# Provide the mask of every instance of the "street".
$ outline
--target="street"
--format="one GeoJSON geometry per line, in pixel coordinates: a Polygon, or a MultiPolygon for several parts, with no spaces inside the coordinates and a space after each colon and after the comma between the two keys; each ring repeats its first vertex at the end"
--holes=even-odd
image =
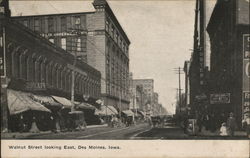
{"type": "MultiPolygon", "coordinates": [[[[127,127],[121,127],[115,128],[107,127],[103,127],[89,128],[83,131],[62,132],[58,133],[45,132],[40,133],[36,133],[28,135],[23,134],[18,134],[13,138],[20,139],[78,139],[97,140],[112,140],[117,139],[119,140],[128,139],[132,137],[138,133],[149,130],[151,126],[147,126],[149,125],[144,123],[142,124],[134,125],[127,127]]],[[[2,137],[2,139],[5,138],[11,139],[10,135],[9,137],[5,136],[6,137],[2,137]]]]}
{"type": "Polygon", "coordinates": [[[215,133],[211,134],[207,134],[189,135],[185,134],[180,127],[174,125],[170,125],[159,128],[154,128],[145,123],[134,125],[127,127],[122,127],[112,128],[107,126],[103,127],[87,128],[86,130],[82,131],[63,132],[55,133],[50,132],[32,133],[20,133],[12,135],[6,135],[2,134],[2,139],[57,139],[61,139],[94,140],[193,140],[191,139],[200,140],[206,140],[210,139],[214,140],[218,139],[227,140],[244,140],[248,138],[242,134],[239,130],[234,137],[222,137],[215,133]]]}

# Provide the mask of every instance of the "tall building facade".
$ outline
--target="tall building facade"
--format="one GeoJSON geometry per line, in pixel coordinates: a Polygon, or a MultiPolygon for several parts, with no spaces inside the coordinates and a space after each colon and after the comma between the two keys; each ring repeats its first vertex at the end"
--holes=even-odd
{"type": "Polygon", "coordinates": [[[153,100],[154,86],[154,80],[152,79],[134,79],[133,81],[134,85],[142,85],[145,92],[147,96],[147,101],[150,105],[151,104],[153,100]]]}
{"type": "Polygon", "coordinates": [[[249,112],[250,102],[250,84],[249,86],[250,79],[250,75],[249,61],[250,57],[249,52],[250,38],[250,34],[249,27],[250,29],[249,16],[249,0],[218,0],[214,9],[208,25],[207,30],[209,34],[211,42],[211,64],[210,103],[213,108],[217,111],[224,112],[234,112],[240,127],[241,125],[241,120],[244,113],[249,112]]]}
{"type": "Polygon", "coordinates": [[[195,113],[195,111],[200,111],[200,108],[204,107],[208,104],[208,98],[209,94],[208,87],[208,66],[206,56],[207,58],[206,49],[206,1],[204,0],[196,0],[195,13],[194,33],[193,50],[192,55],[190,61],[189,73],[190,89],[190,104],[193,112],[195,113]]]}
{"type": "Polygon", "coordinates": [[[106,0],[94,0],[93,5],[96,11],[90,12],[60,14],[42,15],[30,16],[12,17],[17,21],[43,36],[56,45],[64,49],[68,52],[73,54],[77,59],[87,63],[101,72],[101,93],[104,100],[105,104],[114,106],[119,110],[123,110],[128,109],[129,103],[129,48],[130,42],[128,38],[106,0]]]}
{"type": "Polygon", "coordinates": [[[143,101],[144,99],[144,110],[147,114],[148,115],[152,115],[153,113],[153,104],[152,100],[153,101],[154,85],[154,80],[152,79],[135,79],[134,78],[133,83],[135,86],[138,85],[142,85],[144,94],[143,101]]]}
{"type": "Polygon", "coordinates": [[[158,93],[154,92],[152,98],[152,105],[153,115],[157,115],[159,112],[159,97],[158,93]]]}
{"type": "MultiPolygon", "coordinates": [[[[50,111],[41,104],[36,102],[30,98],[32,96],[50,98],[54,96],[70,100],[71,98],[73,74],[74,71],[75,81],[74,91],[75,101],[84,102],[83,95],[89,96],[87,101],[94,103],[100,97],[101,89],[101,73],[94,68],[83,62],[78,60],[73,64],[75,60],[73,55],[58,47],[51,43],[47,40],[21,24],[14,21],[10,18],[1,14],[0,15],[0,39],[1,79],[1,111],[2,131],[6,131],[10,122],[10,115],[17,115],[28,110],[43,111],[50,111]]],[[[13,123],[18,125],[18,122],[13,123]]]]}

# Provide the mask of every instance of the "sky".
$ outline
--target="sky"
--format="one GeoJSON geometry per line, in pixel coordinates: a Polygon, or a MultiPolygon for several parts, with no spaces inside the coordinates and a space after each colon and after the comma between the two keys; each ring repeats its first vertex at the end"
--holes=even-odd
{"type": "MultiPolygon", "coordinates": [[[[129,50],[130,64],[130,72],[132,72],[135,79],[154,79],[154,91],[159,94],[159,100],[169,113],[174,113],[174,106],[176,99],[178,84],[178,76],[174,70],[174,69],[179,67],[183,68],[185,60],[189,60],[192,52],[194,27],[194,18],[195,0],[163,0],[159,1],[155,0],[140,1],[136,0],[107,0],[110,6],[122,27],[128,36],[131,42],[129,50]]],[[[68,1],[23,1],[17,0],[19,1],[10,1],[10,6],[13,16],[20,15],[30,15],[43,14],[62,13],[77,12],[94,11],[92,4],[93,1],[88,0],[68,1]]],[[[209,0],[207,3],[209,15],[211,13],[215,0],[209,0]]],[[[184,93],[184,73],[181,76],[181,84],[184,93]]]]}

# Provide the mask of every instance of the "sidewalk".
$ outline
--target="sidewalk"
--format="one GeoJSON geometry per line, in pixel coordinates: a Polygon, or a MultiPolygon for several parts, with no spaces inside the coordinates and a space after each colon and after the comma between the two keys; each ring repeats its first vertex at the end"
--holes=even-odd
{"type": "MultiPolygon", "coordinates": [[[[210,137],[219,137],[223,138],[224,137],[229,137],[227,136],[221,136],[219,130],[217,130],[214,132],[212,132],[208,130],[203,129],[201,133],[200,131],[197,135],[203,137],[207,137],[205,136],[210,137]]],[[[239,138],[243,138],[247,139],[247,133],[244,131],[235,131],[234,136],[230,138],[235,138],[235,139],[239,138]]]]}
{"type": "MultiPolygon", "coordinates": [[[[41,131],[37,133],[26,132],[24,133],[17,132],[9,133],[1,133],[1,139],[20,139],[25,138],[31,136],[46,135],[54,132],[50,131],[41,131]]],[[[102,124],[104,125],[90,125],[86,127],[88,129],[95,128],[108,127],[108,125],[106,124],[102,124]]]]}

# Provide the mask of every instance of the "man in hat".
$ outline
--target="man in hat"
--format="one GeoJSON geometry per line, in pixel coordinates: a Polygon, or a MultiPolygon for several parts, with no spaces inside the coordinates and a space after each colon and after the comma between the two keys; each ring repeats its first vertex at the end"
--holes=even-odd
{"type": "Polygon", "coordinates": [[[250,137],[250,122],[249,111],[245,113],[244,116],[243,120],[242,121],[243,128],[246,130],[247,136],[249,139],[250,137]]]}
{"type": "Polygon", "coordinates": [[[232,112],[229,114],[229,118],[227,120],[227,124],[229,132],[230,137],[231,136],[234,136],[234,132],[237,127],[236,121],[232,112]]]}

